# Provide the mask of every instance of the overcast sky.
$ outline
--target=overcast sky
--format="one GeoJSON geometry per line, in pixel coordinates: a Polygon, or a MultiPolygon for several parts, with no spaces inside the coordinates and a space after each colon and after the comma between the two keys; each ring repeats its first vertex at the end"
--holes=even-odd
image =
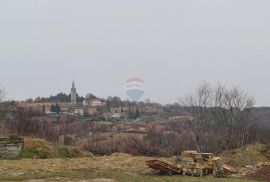
{"type": "Polygon", "coordinates": [[[74,78],[79,95],[84,95],[89,92],[102,97],[116,95],[125,99],[124,85],[127,79],[137,75],[145,81],[146,89],[144,97],[164,104],[175,102],[180,97],[191,91],[204,81],[214,84],[220,82],[228,86],[238,86],[256,97],[257,106],[270,106],[270,0],[264,0],[104,0],[22,0],[0,0],[0,83],[5,89],[8,99],[22,99],[40,96],[47,96],[61,92],[69,93],[72,81],[74,78]]]}

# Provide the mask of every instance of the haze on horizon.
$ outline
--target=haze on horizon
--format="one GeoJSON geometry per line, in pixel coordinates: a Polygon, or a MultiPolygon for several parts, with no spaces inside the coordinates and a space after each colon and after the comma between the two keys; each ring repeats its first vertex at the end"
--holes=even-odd
{"type": "Polygon", "coordinates": [[[133,76],[137,76],[143,79],[146,85],[145,97],[164,104],[176,102],[178,98],[191,91],[204,81],[214,84],[220,82],[228,86],[237,86],[255,97],[257,106],[270,106],[270,88],[269,84],[270,72],[270,0],[264,0],[257,1],[251,0],[207,0],[203,1],[191,0],[138,0],[134,1],[128,0],[101,1],[85,0],[49,0],[45,1],[27,0],[22,1],[18,0],[11,1],[3,0],[0,4],[0,82],[5,89],[8,99],[19,99],[34,98],[38,96],[48,96],[61,92],[70,93],[71,81],[75,80],[77,90],[80,95],[91,93],[104,98],[115,95],[125,99],[124,85],[126,80],[133,76]]]}

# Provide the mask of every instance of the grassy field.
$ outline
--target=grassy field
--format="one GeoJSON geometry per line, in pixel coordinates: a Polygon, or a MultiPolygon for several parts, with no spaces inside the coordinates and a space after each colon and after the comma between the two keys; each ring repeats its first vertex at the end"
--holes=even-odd
{"type": "MultiPolygon", "coordinates": [[[[95,156],[88,152],[82,151],[77,148],[58,146],[44,140],[32,138],[25,138],[25,147],[20,156],[21,160],[0,160],[0,181],[19,181],[36,180],[37,182],[56,181],[66,182],[67,181],[81,181],[86,182],[90,181],[95,182],[137,182],[147,182],[151,181],[170,182],[246,182],[252,182],[252,180],[232,178],[214,178],[211,176],[206,176],[202,178],[197,177],[177,176],[163,176],[156,174],[145,166],[145,161],[147,160],[156,159],[142,156],[132,156],[127,154],[117,153],[110,156],[95,156]]],[[[223,155],[228,162],[240,165],[252,164],[255,161],[264,161],[267,159],[262,151],[265,151],[263,145],[251,145],[244,149],[224,152],[223,155]]],[[[173,158],[157,158],[160,160],[173,164],[174,160],[173,158]]]]}
{"type": "MultiPolygon", "coordinates": [[[[212,182],[252,182],[251,180],[231,178],[220,179],[209,176],[201,178],[197,177],[196,178],[179,176],[162,176],[154,173],[146,167],[144,161],[153,158],[131,156],[127,154],[112,154],[114,155],[98,157],[94,156],[86,158],[60,159],[61,158],[51,159],[26,159],[10,161],[6,160],[0,161],[0,181],[20,181],[38,179],[41,181],[78,181],[109,182],[117,181],[122,182],[134,181],[143,182],[156,181],[167,182],[203,182],[207,181],[212,182]]],[[[170,162],[171,159],[161,159],[170,162]]]]}

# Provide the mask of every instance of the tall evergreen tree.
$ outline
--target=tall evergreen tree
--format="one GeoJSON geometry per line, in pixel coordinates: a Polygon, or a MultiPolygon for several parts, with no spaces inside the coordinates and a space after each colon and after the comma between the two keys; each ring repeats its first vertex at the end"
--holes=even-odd
{"type": "Polygon", "coordinates": [[[56,113],[60,113],[61,111],[61,110],[60,106],[57,102],[55,106],[55,111],[56,113]]]}
{"type": "Polygon", "coordinates": [[[42,113],[45,114],[45,105],[43,103],[42,109],[42,113]]]}
{"type": "Polygon", "coordinates": [[[52,104],[50,110],[50,112],[54,113],[55,111],[55,106],[56,105],[52,104]]]}
{"type": "Polygon", "coordinates": [[[136,106],[136,111],[134,119],[140,118],[140,114],[138,106],[136,106]]]}

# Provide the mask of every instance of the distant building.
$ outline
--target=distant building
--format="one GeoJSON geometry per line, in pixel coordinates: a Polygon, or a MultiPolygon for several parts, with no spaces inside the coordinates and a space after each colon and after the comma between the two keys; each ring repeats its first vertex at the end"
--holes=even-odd
{"type": "Polygon", "coordinates": [[[84,113],[84,112],[83,108],[75,108],[74,113],[76,115],[83,115],[84,113]]]}
{"type": "Polygon", "coordinates": [[[90,106],[90,100],[84,100],[82,104],[84,105],[82,106],[90,106]]]}
{"type": "Polygon", "coordinates": [[[88,115],[96,115],[97,113],[97,109],[92,107],[87,107],[84,109],[84,113],[88,115]]]}
{"type": "Polygon", "coordinates": [[[68,113],[69,107],[70,107],[70,103],[66,102],[61,102],[57,104],[61,107],[60,108],[62,113],[68,113]]]}
{"type": "Polygon", "coordinates": [[[96,99],[95,99],[91,101],[91,106],[94,107],[101,106],[105,106],[106,104],[106,103],[100,100],[96,99]]]}
{"type": "Polygon", "coordinates": [[[105,104],[107,103],[103,101],[98,99],[94,99],[92,100],[84,100],[83,102],[83,106],[100,107],[107,105],[105,104]]]}
{"type": "MultiPolygon", "coordinates": [[[[32,103],[22,102],[18,102],[17,105],[19,107],[21,107],[28,110],[33,112],[37,114],[51,114],[51,107],[56,103],[51,102],[47,102],[41,103],[43,102],[38,103],[34,102],[32,103]]],[[[71,104],[66,102],[59,102],[61,103],[57,103],[60,107],[60,112],[63,113],[68,113],[69,108],[71,104]]]]}
{"type": "Polygon", "coordinates": [[[118,119],[122,116],[120,114],[116,113],[115,113],[110,117],[117,119],[118,119]]]}
{"type": "Polygon", "coordinates": [[[19,102],[17,105],[18,107],[22,107],[26,109],[30,110],[36,113],[41,113],[45,114],[50,113],[50,111],[52,103],[31,103],[23,102],[19,102]]]}
{"type": "Polygon", "coordinates": [[[109,110],[113,113],[122,113],[122,107],[114,107],[116,108],[112,108],[109,110]]]}
{"type": "Polygon", "coordinates": [[[76,105],[76,99],[77,95],[74,81],[72,82],[71,95],[71,103],[72,105],[76,105]]]}
{"type": "Polygon", "coordinates": [[[122,110],[122,112],[129,112],[129,107],[123,107],[122,110]]]}

